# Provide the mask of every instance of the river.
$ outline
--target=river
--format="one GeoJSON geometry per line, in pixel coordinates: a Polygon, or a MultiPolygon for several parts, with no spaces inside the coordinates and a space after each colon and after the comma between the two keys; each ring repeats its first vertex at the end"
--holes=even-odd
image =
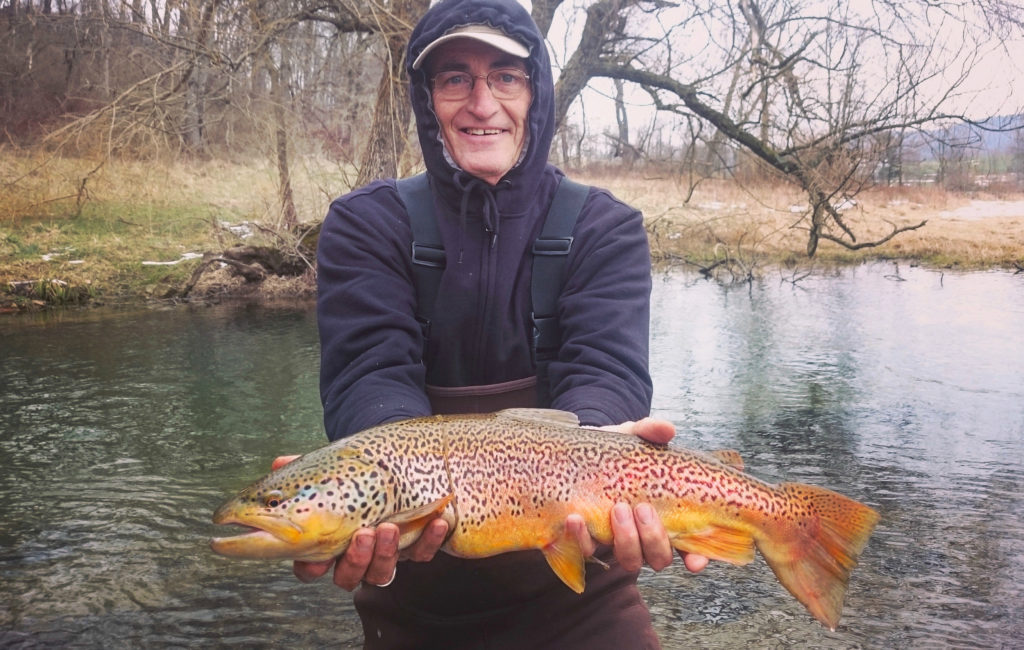
{"type": "MultiPolygon", "coordinates": [[[[787,594],[760,559],[746,568],[717,564],[694,576],[677,564],[662,573],[643,572],[640,584],[665,647],[1016,648],[1024,637],[1024,276],[999,272],[962,274],[875,263],[798,279],[776,276],[728,288],[679,272],[657,273],[652,301],[652,372],[655,383],[654,413],[678,423],[676,444],[699,449],[732,448],[742,452],[749,472],[767,480],[796,480],[826,486],[871,504],[883,517],[853,574],[843,619],[835,633],[820,626],[787,594]]],[[[210,514],[227,496],[265,472],[275,455],[304,452],[324,443],[317,389],[318,350],[314,314],[309,305],[259,306],[234,304],[160,309],[68,311],[0,319],[0,496],[0,646],[157,647],[181,646],[360,647],[361,633],[348,595],[325,582],[298,584],[286,563],[235,562],[209,553],[210,514]]]]}

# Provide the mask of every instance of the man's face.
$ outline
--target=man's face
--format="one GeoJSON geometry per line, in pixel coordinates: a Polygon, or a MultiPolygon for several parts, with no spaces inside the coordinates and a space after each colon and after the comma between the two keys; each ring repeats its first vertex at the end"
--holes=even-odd
{"type": "Polygon", "coordinates": [[[455,39],[440,46],[429,58],[427,69],[430,79],[449,71],[464,72],[474,77],[475,82],[467,98],[459,99],[446,99],[436,84],[432,92],[434,109],[440,125],[442,138],[450,155],[463,170],[494,185],[517,163],[525,142],[527,129],[527,118],[532,96],[528,80],[526,90],[514,99],[497,99],[483,77],[492,71],[513,69],[525,72],[524,60],[472,39],[455,39]]]}

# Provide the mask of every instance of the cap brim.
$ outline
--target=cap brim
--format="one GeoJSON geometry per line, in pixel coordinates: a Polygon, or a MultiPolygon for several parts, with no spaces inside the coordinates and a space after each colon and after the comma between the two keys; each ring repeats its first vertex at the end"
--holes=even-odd
{"type": "Polygon", "coordinates": [[[489,45],[499,50],[517,57],[525,59],[529,57],[529,50],[521,43],[495,29],[483,26],[471,26],[471,28],[453,31],[441,36],[426,46],[413,62],[412,69],[419,70],[425,62],[431,52],[444,43],[457,39],[472,39],[489,45]]]}

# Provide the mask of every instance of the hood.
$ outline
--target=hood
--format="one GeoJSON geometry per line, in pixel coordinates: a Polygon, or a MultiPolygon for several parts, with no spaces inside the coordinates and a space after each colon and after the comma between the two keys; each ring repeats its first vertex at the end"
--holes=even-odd
{"type": "Polygon", "coordinates": [[[500,190],[508,189],[517,194],[536,187],[546,167],[554,128],[554,89],[550,62],[545,44],[538,28],[525,8],[514,0],[445,0],[430,8],[412,32],[406,58],[411,100],[425,164],[434,187],[449,205],[459,206],[471,193],[474,207],[481,201],[494,202],[493,193],[485,182],[472,183],[469,175],[459,171],[446,157],[437,119],[433,111],[428,80],[424,69],[414,70],[412,64],[427,45],[453,28],[470,24],[487,24],[526,44],[530,52],[527,67],[531,80],[533,97],[527,121],[529,131],[524,154],[518,164],[509,171],[495,189],[500,190]]]}

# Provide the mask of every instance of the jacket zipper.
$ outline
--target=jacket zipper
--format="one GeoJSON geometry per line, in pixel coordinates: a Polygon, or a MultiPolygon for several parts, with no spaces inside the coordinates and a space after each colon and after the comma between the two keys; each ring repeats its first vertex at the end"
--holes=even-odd
{"type": "Polygon", "coordinates": [[[476,344],[474,350],[477,360],[475,371],[474,384],[486,383],[483,379],[485,372],[487,355],[482,353],[487,335],[487,316],[495,289],[494,285],[496,273],[494,268],[497,257],[496,252],[496,241],[493,234],[489,232],[484,232],[488,245],[483,247],[480,268],[480,281],[479,285],[481,290],[480,309],[477,321],[476,344]]]}

